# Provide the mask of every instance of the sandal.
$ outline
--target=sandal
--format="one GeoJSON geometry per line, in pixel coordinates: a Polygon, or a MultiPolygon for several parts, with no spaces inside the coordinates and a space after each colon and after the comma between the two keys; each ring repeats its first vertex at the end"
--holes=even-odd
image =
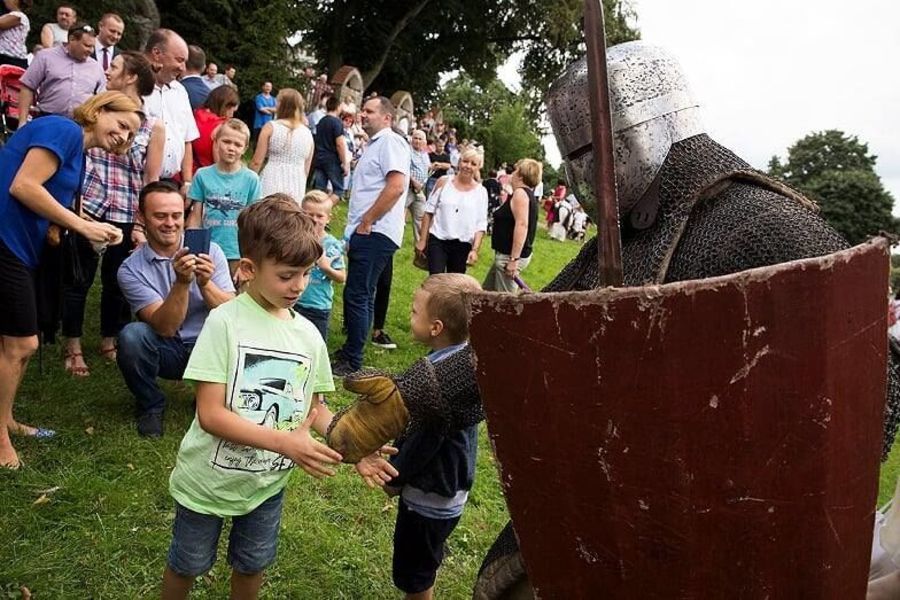
{"type": "Polygon", "coordinates": [[[115,363],[117,360],[117,348],[116,344],[106,348],[101,347],[98,352],[100,356],[110,362],[115,363]]]}
{"type": "Polygon", "coordinates": [[[64,367],[67,372],[74,377],[84,378],[90,375],[90,371],[86,364],[79,366],[74,363],[78,358],[82,358],[83,363],[83,352],[66,352],[64,356],[64,367]]]}
{"type": "Polygon", "coordinates": [[[29,427],[26,429],[27,426],[18,425],[16,429],[10,429],[10,432],[18,436],[31,438],[39,440],[48,440],[54,438],[57,434],[57,431],[40,427],[29,427]],[[32,428],[33,432],[27,430],[32,428]]]}

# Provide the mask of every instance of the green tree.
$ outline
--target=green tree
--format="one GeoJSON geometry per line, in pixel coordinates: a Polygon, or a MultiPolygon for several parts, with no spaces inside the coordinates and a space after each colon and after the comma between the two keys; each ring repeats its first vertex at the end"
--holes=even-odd
{"type": "MultiPolygon", "coordinates": [[[[582,0],[499,0],[484,3],[459,0],[397,2],[390,0],[337,0],[320,3],[309,24],[303,43],[316,54],[320,65],[332,72],[345,63],[360,68],[367,88],[389,94],[398,89],[410,90],[419,105],[430,103],[438,94],[440,74],[462,69],[475,79],[485,83],[494,77],[497,67],[513,52],[524,51],[523,87],[529,100],[529,107],[536,114],[537,101],[563,67],[584,52],[581,18],[582,0]]],[[[629,25],[635,14],[629,0],[602,0],[606,11],[606,27],[609,44],[638,38],[638,31],[629,25]]]]}
{"type": "Polygon", "coordinates": [[[783,163],[776,155],[769,161],[769,173],[788,182],[819,203],[822,216],[851,243],[858,243],[882,231],[895,233],[900,231],[900,222],[892,216],[894,198],[884,187],[874,168],[878,157],[869,154],[868,145],[838,130],[829,130],[808,135],[789,148],[787,158],[783,163]]]}
{"type": "Polygon", "coordinates": [[[439,102],[443,109],[444,121],[457,129],[458,135],[462,138],[474,138],[479,139],[485,127],[500,108],[516,102],[516,95],[495,77],[485,83],[474,80],[467,72],[462,72],[446,83],[439,96],[439,102]]]}
{"type": "Polygon", "coordinates": [[[543,160],[543,150],[538,136],[535,131],[530,117],[524,105],[518,102],[500,108],[495,114],[491,120],[481,131],[479,138],[484,143],[485,155],[484,165],[496,166],[502,163],[511,163],[522,158],[534,158],[538,160],[543,160]]]}
{"type": "Polygon", "coordinates": [[[247,99],[256,94],[262,81],[272,81],[276,88],[300,85],[297,76],[299,62],[287,41],[292,34],[308,24],[310,12],[315,9],[314,3],[292,0],[157,0],[162,18],[162,26],[175,30],[189,43],[199,45],[206,52],[208,60],[219,64],[220,73],[224,64],[234,64],[237,69],[237,82],[242,98],[247,99]]]}
{"type": "Polygon", "coordinates": [[[444,107],[444,121],[457,129],[458,139],[469,138],[483,143],[485,154],[484,164],[486,169],[491,169],[504,162],[509,163],[525,157],[543,159],[543,153],[539,132],[534,119],[520,99],[495,77],[486,83],[480,83],[465,73],[461,73],[446,84],[439,98],[440,104],[444,107]]]}

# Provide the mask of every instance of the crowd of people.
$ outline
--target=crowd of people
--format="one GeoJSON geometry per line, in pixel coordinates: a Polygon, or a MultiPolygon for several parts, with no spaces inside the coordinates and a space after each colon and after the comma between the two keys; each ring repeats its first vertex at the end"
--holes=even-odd
{"type": "MultiPolygon", "coordinates": [[[[489,231],[494,257],[483,289],[517,293],[524,285],[519,276],[531,260],[539,210],[541,162],[526,158],[483,179],[484,151],[426,113],[408,133],[398,128],[391,100],[371,94],[358,106],[335,95],[324,78],[309,74],[305,91],[263,83],[255,98],[252,124],[234,118],[240,100],[231,65],[221,75],[202,49],[168,29],[154,30],[142,52],[117,48],[125,26],[120,15],[105,13],[96,29],[78,20],[75,8],[61,4],[55,21],[42,28],[42,48],[30,58],[24,48],[29,0],[4,0],[5,13],[0,16],[0,62],[22,67],[19,128],[0,150],[0,258],[6,266],[0,292],[6,310],[0,320],[0,469],[20,468],[14,437],[54,438],[54,430],[25,424],[13,418],[13,404],[31,355],[61,329],[64,367],[75,379],[91,376],[83,339],[87,299],[99,268],[101,285],[99,358],[115,362],[134,400],[137,434],[151,439],[164,435],[166,397],[159,379],[190,380],[196,384],[196,416],[182,443],[171,484],[177,515],[164,581],[165,597],[185,597],[194,579],[210,569],[223,517],[250,539],[232,537],[230,554],[237,596],[253,598],[273,557],[286,473],[294,464],[317,476],[330,475],[343,456],[309,436],[310,429],[324,434],[332,416],[321,395],[334,390],[333,376],[346,376],[361,369],[366,344],[397,348],[384,328],[396,255],[410,213],[416,252],[425,259],[430,276],[411,300],[411,336],[432,350],[428,360],[438,362],[467,346],[465,293],[483,288],[464,272],[476,262],[489,231]],[[347,202],[347,227],[342,231],[331,230],[332,209],[347,202]],[[329,324],[342,322],[345,341],[328,353],[329,324]],[[333,315],[335,285],[342,286],[343,315],[333,315]],[[272,395],[292,401],[274,405],[272,395]]],[[[387,486],[401,497],[395,540],[394,581],[407,594],[430,594],[442,556],[442,543],[458,521],[473,481],[477,431],[472,426],[448,436],[416,435],[374,454],[352,461],[367,484],[387,486]]]]}
{"type": "Polygon", "coordinates": [[[221,74],[201,49],[167,28],[153,32],[142,52],[117,49],[125,25],[122,17],[108,12],[95,27],[78,21],[75,8],[61,4],[55,22],[43,26],[39,51],[26,52],[28,0],[4,0],[0,21],[0,62],[23,68],[19,128],[0,150],[0,301],[6,309],[0,316],[0,469],[16,470],[22,462],[13,442],[15,435],[50,440],[56,432],[15,420],[14,401],[32,354],[62,326],[65,370],[76,379],[91,376],[82,341],[86,301],[98,267],[101,273],[99,356],[116,362],[135,405],[137,434],[150,439],[164,435],[166,400],[160,378],[193,382],[197,409],[178,451],[170,481],[176,516],[162,584],[163,598],[184,598],[214,563],[224,519],[233,521],[228,547],[233,597],[255,598],[276,554],[285,486],[295,465],[316,477],[332,476],[338,463],[350,462],[366,484],[400,497],[394,537],[392,573],[395,585],[409,597],[430,599],[447,540],[463,512],[474,477],[478,422],[435,430],[410,428],[391,445],[361,452],[352,442],[379,434],[364,413],[374,397],[387,406],[398,434],[421,398],[379,388],[386,381],[360,373],[366,344],[397,347],[384,328],[396,253],[402,245],[409,211],[416,253],[430,273],[411,299],[410,333],[430,351],[421,364],[472,383],[473,375],[458,368],[459,355],[468,355],[468,295],[483,289],[513,294],[527,288],[521,277],[533,260],[541,207],[552,238],[583,239],[590,220],[562,181],[545,197],[541,162],[527,157],[483,175],[484,150],[427,112],[408,133],[396,126],[394,106],[386,96],[368,96],[358,107],[334,94],[323,77],[308,73],[306,90],[260,85],[252,124],[233,118],[240,100],[231,64],[221,74]],[[364,400],[336,417],[323,396],[335,390],[334,376],[348,376],[347,386],[364,400]],[[487,235],[494,254],[483,285],[464,273],[479,259],[487,235]],[[347,202],[347,226],[339,232],[330,227],[334,206],[347,202]],[[329,352],[329,325],[343,322],[344,342],[329,352]],[[343,318],[333,314],[336,284],[342,286],[343,318]]]}

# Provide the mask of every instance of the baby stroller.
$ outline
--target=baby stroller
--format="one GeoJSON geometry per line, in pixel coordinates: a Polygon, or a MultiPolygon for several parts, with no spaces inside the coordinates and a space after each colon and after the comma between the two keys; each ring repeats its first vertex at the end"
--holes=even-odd
{"type": "Polygon", "coordinates": [[[0,145],[4,144],[11,134],[17,129],[19,121],[19,95],[22,85],[20,80],[26,69],[12,65],[0,65],[0,145]]]}

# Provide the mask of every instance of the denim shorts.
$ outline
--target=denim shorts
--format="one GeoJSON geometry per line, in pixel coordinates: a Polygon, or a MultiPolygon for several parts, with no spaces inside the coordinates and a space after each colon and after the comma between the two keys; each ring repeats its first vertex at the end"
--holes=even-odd
{"type": "MultiPolygon", "coordinates": [[[[275,561],[284,491],[282,490],[247,514],[233,517],[228,548],[228,562],[234,571],[247,575],[258,574],[275,561]]],[[[176,514],[173,526],[173,537],[168,556],[168,566],[174,573],[186,577],[197,577],[209,571],[215,562],[218,543],[224,521],[222,517],[197,513],[176,503],[176,514]]]]}

